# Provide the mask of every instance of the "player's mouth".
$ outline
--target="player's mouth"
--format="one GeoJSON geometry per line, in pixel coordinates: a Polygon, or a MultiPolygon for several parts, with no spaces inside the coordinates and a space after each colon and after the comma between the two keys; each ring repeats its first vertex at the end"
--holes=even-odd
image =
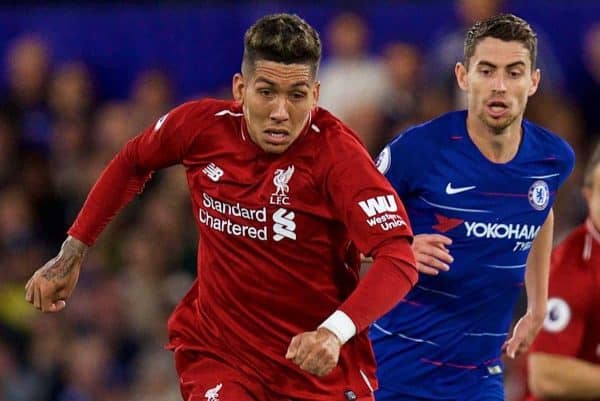
{"type": "Polygon", "coordinates": [[[284,129],[267,129],[263,131],[265,135],[266,140],[269,144],[278,145],[286,143],[289,140],[290,132],[284,129]]]}
{"type": "Polygon", "coordinates": [[[498,100],[494,100],[486,103],[485,107],[487,112],[494,118],[499,118],[503,117],[508,114],[509,110],[508,104],[502,101],[498,100]]]}

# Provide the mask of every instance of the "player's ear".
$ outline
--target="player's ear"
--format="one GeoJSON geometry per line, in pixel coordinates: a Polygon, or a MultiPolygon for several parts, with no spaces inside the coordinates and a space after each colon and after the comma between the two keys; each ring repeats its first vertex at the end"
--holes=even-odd
{"type": "Polygon", "coordinates": [[[244,89],[245,85],[243,77],[241,73],[237,73],[233,76],[232,85],[232,92],[234,100],[238,102],[243,103],[244,98],[243,100],[244,89]]]}
{"type": "Polygon", "coordinates": [[[455,66],[455,73],[458,85],[463,91],[467,91],[468,89],[468,81],[467,77],[468,73],[466,66],[462,63],[461,62],[457,62],[455,66]]]}
{"type": "Polygon", "coordinates": [[[537,70],[533,71],[531,79],[532,79],[532,84],[528,92],[528,96],[531,96],[536,93],[537,89],[538,89],[541,78],[541,73],[540,69],[535,69],[537,70]]]}
{"type": "Polygon", "coordinates": [[[315,82],[312,89],[314,99],[313,108],[317,107],[318,101],[320,94],[320,81],[315,81],[315,82]]]}
{"type": "Polygon", "coordinates": [[[582,194],[587,204],[589,205],[590,203],[592,192],[591,188],[588,186],[584,186],[582,189],[582,194]]]}

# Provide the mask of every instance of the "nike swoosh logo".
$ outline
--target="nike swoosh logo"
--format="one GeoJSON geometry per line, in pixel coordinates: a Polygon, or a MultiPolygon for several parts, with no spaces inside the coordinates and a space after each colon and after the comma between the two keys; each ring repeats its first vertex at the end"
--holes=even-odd
{"type": "Polygon", "coordinates": [[[468,191],[476,188],[476,186],[459,187],[453,188],[450,182],[446,186],[445,190],[446,194],[451,195],[452,195],[468,191]]]}

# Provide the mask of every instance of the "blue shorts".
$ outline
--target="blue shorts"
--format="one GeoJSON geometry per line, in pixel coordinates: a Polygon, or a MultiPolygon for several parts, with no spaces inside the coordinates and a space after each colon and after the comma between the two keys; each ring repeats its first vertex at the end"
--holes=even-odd
{"type": "MultiPolygon", "coordinates": [[[[425,398],[418,396],[412,395],[408,392],[400,392],[385,388],[380,387],[375,393],[375,400],[378,401],[504,401],[504,387],[502,377],[487,378],[482,381],[480,386],[475,386],[465,393],[458,396],[454,394],[432,398],[425,398]]],[[[430,386],[432,383],[426,384],[420,386],[430,386]]],[[[415,387],[419,386],[417,383],[415,387]]]]}

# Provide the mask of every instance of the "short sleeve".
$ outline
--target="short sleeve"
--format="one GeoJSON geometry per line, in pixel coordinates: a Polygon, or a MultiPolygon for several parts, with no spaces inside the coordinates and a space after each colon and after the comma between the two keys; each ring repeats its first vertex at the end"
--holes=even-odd
{"type": "Polygon", "coordinates": [[[560,143],[562,150],[563,151],[559,153],[562,155],[560,160],[561,164],[559,180],[559,186],[561,186],[568,178],[571,174],[574,168],[575,162],[575,154],[572,148],[565,140],[561,138],[560,143]]]}

